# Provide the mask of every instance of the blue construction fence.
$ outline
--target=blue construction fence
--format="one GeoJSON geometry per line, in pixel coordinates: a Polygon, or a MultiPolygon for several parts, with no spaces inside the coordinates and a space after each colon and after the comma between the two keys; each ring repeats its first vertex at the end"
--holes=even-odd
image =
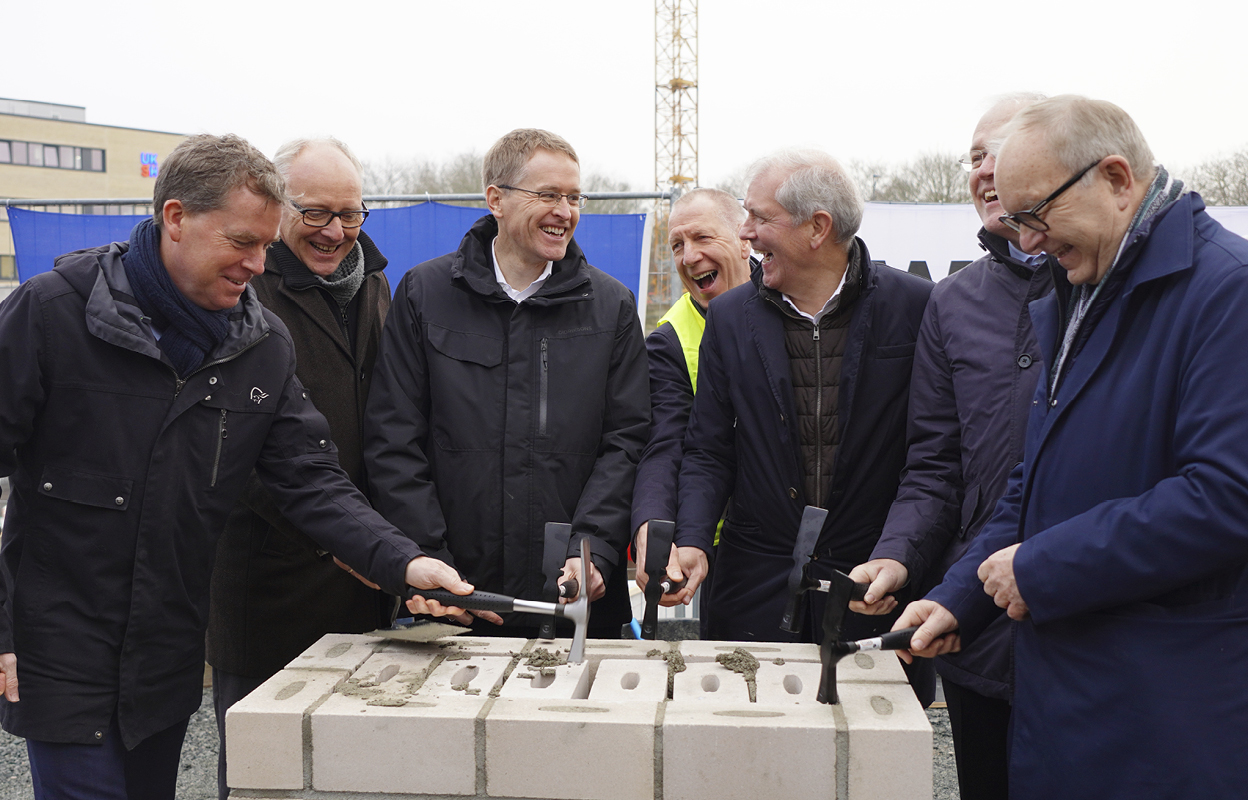
{"type": "MultiPolygon", "coordinates": [[[[427,201],[413,206],[373,210],[364,228],[390,262],[385,272],[393,288],[414,265],[455,250],[469,228],[486,210],[427,201]]],[[[10,207],[8,213],[14,244],[18,277],[22,281],[53,268],[55,258],[65,253],[128,239],[132,227],[149,215],[87,215],[46,212],[10,207]]],[[[617,279],[633,291],[639,302],[644,304],[646,265],[645,214],[582,214],[574,236],[590,263],[617,279]]]]}

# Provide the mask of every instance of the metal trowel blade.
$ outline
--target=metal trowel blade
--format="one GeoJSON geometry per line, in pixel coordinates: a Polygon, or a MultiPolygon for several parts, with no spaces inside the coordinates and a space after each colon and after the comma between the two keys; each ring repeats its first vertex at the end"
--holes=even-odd
{"type": "Polygon", "coordinates": [[[404,641],[417,642],[430,642],[444,637],[455,636],[468,632],[472,629],[465,626],[424,620],[404,622],[400,621],[388,628],[372,631],[369,635],[404,641]]]}

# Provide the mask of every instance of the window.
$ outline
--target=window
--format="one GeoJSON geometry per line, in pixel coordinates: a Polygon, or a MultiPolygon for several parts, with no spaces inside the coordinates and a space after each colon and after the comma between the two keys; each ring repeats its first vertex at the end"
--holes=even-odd
{"type": "Polygon", "coordinates": [[[10,143],[6,141],[0,141],[0,163],[11,163],[11,152],[10,143]]]}
{"type": "Polygon", "coordinates": [[[30,166],[44,166],[43,158],[44,152],[44,147],[40,144],[28,144],[29,162],[30,166]]]}
{"type": "Polygon", "coordinates": [[[23,142],[11,142],[12,154],[12,163],[22,165],[28,164],[27,153],[27,143],[23,142]]]}
{"type": "Polygon", "coordinates": [[[0,164],[10,164],[98,172],[104,172],[106,168],[105,150],[96,148],[88,148],[60,145],[52,145],[30,142],[0,140],[0,164]]]}

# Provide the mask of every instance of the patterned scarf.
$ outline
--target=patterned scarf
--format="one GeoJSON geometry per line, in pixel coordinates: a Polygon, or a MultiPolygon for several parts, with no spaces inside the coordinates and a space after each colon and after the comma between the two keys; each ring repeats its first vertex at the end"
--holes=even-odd
{"type": "Polygon", "coordinates": [[[1100,313],[1111,300],[1123,272],[1128,268],[1151,230],[1151,222],[1183,194],[1184,183],[1171,177],[1164,166],[1158,165],[1156,174],[1121,242],[1114,260],[1100,281],[1095,285],[1083,284],[1073,287],[1070,299],[1070,308],[1065,333],[1049,380],[1048,395],[1050,406],[1056,405],[1056,394],[1064,375],[1066,362],[1071,359],[1088,334],[1082,336],[1085,319],[1089,333],[1099,314],[1088,317],[1095,305],[1100,313]]]}
{"type": "Polygon", "coordinates": [[[289,275],[293,264],[286,267],[283,273],[291,287],[297,289],[305,289],[316,285],[324,288],[334,299],[341,310],[345,311],[363,283],[364,277],[364,259],[362,244],[357,240],[351,249],[338,266],[328,277],[322,277],[312,272],[291,253],[293,262],[298,263],[297,276],[289,275]]]}
{"type": "Polygon", "coordinates": [[[160,231],[150,218],[135,226],[130,235],[128,251],[123,255],[123,265],[133,293],[141,310],[151,319],[154,327],[161,332],[159,346],[175,367],[180,377],[184,378],[198,367],[207,355],[226,338],[229,328],[229,310],[210,311],[193,304],[177,289],[160,257],[160,231]]]}

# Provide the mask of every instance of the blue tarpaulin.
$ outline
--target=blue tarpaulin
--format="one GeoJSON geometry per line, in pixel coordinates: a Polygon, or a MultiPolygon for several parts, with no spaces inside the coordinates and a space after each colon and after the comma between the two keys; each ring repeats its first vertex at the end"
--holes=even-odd
{"type": "MultiPolygon", "coordinates": [[[[410,267],[456,249],[467,230],[486,211],[480,208],[455,206],[438,203],[424,203],[413,206],[372,211],[364,228],[390,262],[386,272],[393,288],[410,267]]],[[[21,280],[51,269],[55,258],[62,254],[129,238],[129,232],[144,216],[77,215],[31,211],[10,206],[8,214],[14,242],[18,275],[21,280]]],[[[645,214],[604,215],[582,214],[574,236],[590,263],[624,283],[640,300],[642,296],[645,214]]]]}

